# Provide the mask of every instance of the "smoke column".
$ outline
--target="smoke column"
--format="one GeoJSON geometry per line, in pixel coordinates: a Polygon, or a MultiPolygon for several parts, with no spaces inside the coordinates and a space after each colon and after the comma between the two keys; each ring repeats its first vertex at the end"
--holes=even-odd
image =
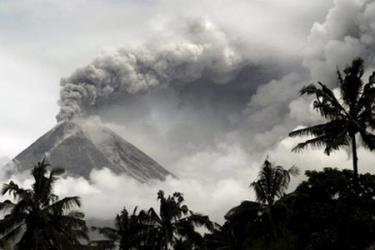
{"type": "Polygon", "coordinates": [[[230,81],[244,63],[244,61],[235,45],[230,42],[225,34],[213,26],[210,22],[202,20],[189,23],[184,32],[184,37],[172,42],[161,45],[155,48],[121,49],[111,54],[103,55],[99,57],[90,64],[77,70],[70,77],[61,79],[61,94],[60,103],[61,109],[56,119],[60,121],[74,117],[88,114],[100,106],[108,103],[112,100],[124,98],[128,95],[135,95],[149,92],[157,88],[168,87],[179,87],[174,85],[186,85],[202,78],[206,79],[217,84],[224,84],[230,81]]]}

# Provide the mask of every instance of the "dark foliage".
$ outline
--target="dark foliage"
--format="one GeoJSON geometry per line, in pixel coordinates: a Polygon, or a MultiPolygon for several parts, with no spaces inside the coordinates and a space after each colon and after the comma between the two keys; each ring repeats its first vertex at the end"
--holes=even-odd
{"type": "Polygon", "coordinates": [[[141,210],[137,215],[136,208],[131,216],[124,208],[121,214],[116,216],[116,228],[93,228],[107,238],[107,240],[97,241],[91,242],[91,246],[102,247],[101,249],[111,249],[117,246],[122,250],[129,250],[133,249],[142,250],[164,250],[175,249],[186,250],[201,249],[204,244],[203,236],[195,230],[199,227],[203,227],[207,230],[213,230],[213,225],[207,216],[195,213],[188,209],[187,205],[184,204],[184,199],[182,194],[177,192],[172,195],[166,197],[163,191],[158,191],[158,198],[160,205],[158,214],[152,207],[147,211],[141,210]]]}
{"type": "Polygon", "coordinates": [[[289,135],[293,137],[300,136],[312,136],[312,138],[298,144],[293,150],[298,151],[302,150],[309,146],[314,147],[324,147],[324,152],[328,155],[333,151],[340,149],[343,146],[352,146],[353,169],[356,178],[358,174],[358,160],[356,146],[356,135],[360,135],[364,145],[371,150],[375,149],[375,135],[371,132],[375,127],[374,113],[375,109],[375,71],[369,78],[367,83],[363,83],[362,79],[364,72],[364,63],[362,59],[357,59],[352,62],[351,66],[347,67],[343,72],[338,71],[338,80],[341,98],[340,98],[330,89],[324,84],[319,81],[318,85],[312,84],[305,87],[301,90],[301,95],[310,95],[315,96],[313,106],[328,122],[292,131],[289,135]]]}
{"type": "Polygon", "coordinates": [[[184,199],[182,194],[177,192],[172,195],[166,197],[163,191],[158,191],[158,199],[160,203],[159,213],[156,213],[152,207],[149,211],[150,221],[152,228],[152,239],[160,247],[156,249],[161,249],[165,250],[178,248],[181,249],[199,249],[204,243],[202,235],[196,231],[197,227],[203,227],[209,230],[213,230],[213,225],[207,216],[192,212],[184,203],[184,199]]]}
{"type": "Polygon", "coordinates": [[[346,170],[340,171],[336,169],[326,168],[323,172],[311,171],[305,172],[309,179],[301,184],[299,186],[290,199],[290,205],[293,210],[293,217],[290,224],[297,236],[296,245],[298,249],[341,249],[345,250],[366,249],[370,244],[375,242],[375,176],[369,174],[359,175],[359,190],[357,192],[353,185],[352,178],[352,171],[346,170]]]}
{"type": "Polygon", "coordinates": [[[283,200],[277,200],[285,195],[285,192],[288,187],[290,180],[290,176],[299,173],[295,166],[286,171],[282,166],[273,165],[270,161],[266,160],[262,166],[256,181],[252,182],[250,186],[255,189],[256,197],[258,202],[248,201],[244,201],[238,206],[231,209],[225,216],[226,221],[224,225],[218,228],[211,234],[206,236],[207,245],[209,249],[265,249],[271,248],[276,243],[279,247],[278,238],[286,236],[288,217],[289,219],[288,208],[283,202],[283,200]]]}
{"type": "Polygon", "coordinates": [[[53,193],[53,185],[64,170],[55,168],[48,171],[49,165],[43,160],[36,165],[32,171],[32,175],[35,181],[30,189],[24,189],[20,187],[12,181],[4,185],[2,192],[3,195],[8,194],[14,197],[15,202],[10,200],[6,200],[0,203],[0,210],[4,212],[8,212],[0,222],[0,229],[1,237],[0,242],[3,246],[7,244],[14,245],[14,249],[25,250],[43,250],[52,249],[56,250],[79,249],[81,245],[80,240],[87,239],[87,229],[83,213],[76,211],[71,211],[71,209],[80,205],[80,201],[79,197],[66,197],[61,199],[53,193]]]}
{"type": "Polygon", "coordinates": [[[257,179],[249,185],[254,189],[256,196],[257,201],[266,206],[270,206],[274,204],[275,199],[281,198],[284,194],[289,185],[291,176],[297,175],[299,170],[295,167],[291,167],[288,171],[281,166],[275,165],[266,159],[262,166],[257,179]]]}
{"type": "Polygon", "coordinates": [[[302,182],[294,192],[284,196],[271,206],[264,206],[260,203],[249,201],[244,201],[238,206],[230,210],[225,217],[226,221],[222,227],[218,226],[212,234],[206,235],[207,248],[214,250],[246,250],[270,249],[275,250],[285,249],[292,250],[329,250],[333,249],[348,250],[364,250],[375,244],[375,175],[367,174],[359,175],[359,189],[353,183],[353,172],[349,170],[341,170],[326,168],[323,172],[313,171],[306,171],[308,180],[302,182]]]}
{"type": "Polygon", "coordinates": [[[117,249],[124,250],[139,249],[141,246],[145,247],[145,242],[147,242],[148,232],[149,229],[148,224],[149,218],[147,212],[142,210],[138,213],[136,207],[130,216],[126,209],[123,209],[120,214],[117,215],[115,219],[115,228],[105,227],[101,228],[95,227],[91,228],[106,237],[106,240],[94,241],[90,242],[92,246],[100,247],[102,249],[117,249]]]}

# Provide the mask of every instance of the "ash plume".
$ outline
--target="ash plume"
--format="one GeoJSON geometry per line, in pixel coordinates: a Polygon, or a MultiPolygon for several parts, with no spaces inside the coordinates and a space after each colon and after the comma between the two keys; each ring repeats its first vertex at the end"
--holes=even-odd
{"type": "Polygon", "coordinates": [[[336,80],[336,71],[337,67],[342,68],[351,62],[354,58],[361,57],[365,59],[367,65],[370,69],[374,66],[375,60],[374,56],[375,38],[375,2],[366,0],[336,0],[333,7],[329,10],[325,20],[321,23],[315,23],[312,28],[309,36],[308,41],[304,55],[304,64],[309,70],[312,79],[318,79],[325,82],[333,87],[336,80]]]}
{"type": "MultiPolygon", "coordinates": [[[[220,217],[230,208],[249,196],[248,182],[256,177],[257,168],[267,153],[278,163],[285,166],[297,165],[303,171],[329,166],[350,169],[350,155],[343,150],[328,157],[319,150],[311,150],[303,154],[294,154],[289,151],[299,140],[285,137],[294,127],[315,124],[322,118],[311,109],[310,100],[298,97],[298,89],[311,82],[321,81],[334,88],[336,82],[336,67],[342,68],[354,58],[360,56],[365,58],[369,72],[374,69],[375,27],[375,1],[355,0],[335,0],[325,18],[317,22],[303,34],[303,48],[294,48],[288,39],[285,43],[279,33],[269,28],[251,32],[250,28],[239,22],[249,10],[241,5],[234,9],[235,17],[219,15],[222,22],[233,26],[237,35],[204,19],[194,20],[170,30],[166,28],[171,35],[165,39],[156,38],[135,49],[122,49],[100,56],[90,64],[77,70],[70,76],[61,81],[60,111],[57,120],[71,119],[76,116],[87,116],[98,115],[106,125],[151,155],[181,178],[156,184],[150,192],[149,185],[139,189],[139,184],[126,177],[113,174],[108,170],[91,172],[90,182],[83,179],[66,179],[60,190],[84,197],[89,214],[96,216],[111,216],[122,208],[124,196],[131,205],[149,204],[160,187],[170,192],[182,191],[198,210],[220,217]],[[277,51],[267,47],[267,40],[275,41],[277,51]],[[259,35],[264,39],[257,42],[259,35]],[[206,206],[208,200],[213,202],[206,206]]],[[[374,155],[360,147],[359,152],[363,171],[373,172],[374,155]]],[[[311,8],[305,8],[300,13],[303,17],[289,22],[297,25],[303,21],[311,8]]],[[[296,1],[282,1],[293,7],[285,13],[294,14],[296,1]]],[[[317,1],[298,1],[300,5],[314,5],[317,1]]],[[[283,30],[281,26],[275,25],[272,19],[273,28],[283,30]]],[[[176,18],[176,25],[180,25],[182,19],[176,18]]],[[[195,5],[201,10],[201,1],[195,5]]],[[[302,27],[310,26],[307,21],[302,27]]],[[[230,2],[232,8],[237,5],[230,2]]],[[[263,1],[268,4],[273,1],[263,1]]]]}
{"type": "Polygon", "coordinates": [[[130,95],[144,94],[158,88],[168,87],[179,88],[203,78],[212,83],[219,84],[224,84],[229,82],[243,66],[245,62],[237,48],[224,33],[207,21],[201,20],[192,22],[184,29],[183,36],[174,41],[165,44],[135,49],[121,49],[111,54],[103,55],[94,60],[91,64],[77,70],[69,77],[61,79],[60,105],[61,109],[57,117],[58,121],[69,119],[75,116],[87,115],[100,106],[110,103],[114,100],[125,98],[130,95]]]}
{"type": "Polygon", "coordinates": [[[183,156],[205,150],[216,150],[219,142],[240,144],[253,154],[267,150],[296,126],[311,123],[316,119],[310,111],[309,102],[298,97],[298,90],[304,85],[312,81],[321,81],[335,87],[336,67],[342,68],[355,57],[364,57],[370,69],[374,63],[374,20],[375,5],[373,1],[355,0],[341,0],[334,2],[323,21],[314,23],[302,50],[295,50],[297,55],[292,56],[282,53],[291,49],[284,47],[275,52],[265,45],[249,39],[242,39],[222,27],[216,26],[206,19],[189,20],[167,30],[172,34],[165,39],[157,39],[135,49],[122,49],[100,56],[87,66],[77,70],[69,77],[61,80],[60,112],[57,117],[58,120],[70,119],[75,116],[99,115],[105,121],[125,126],[120,133],[136,143],[142,145],[166,165],[173,163],[183,156]],[[169,148],[161,151],[168,144],[169,148]]]}

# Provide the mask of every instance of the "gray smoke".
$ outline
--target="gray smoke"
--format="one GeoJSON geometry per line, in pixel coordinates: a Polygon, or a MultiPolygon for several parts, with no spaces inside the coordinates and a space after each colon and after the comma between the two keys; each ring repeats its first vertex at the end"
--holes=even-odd
{"type": "MultiPolygon", "coordinates": [[[[159,141],[161,145],[170,145],[171,149],[179,148],[183,152],[197,152],[223,141],[234,143],[239,142],[251,152],[262,152],[282,138],[297,125],[306,125],[317,120],[311,118],[308,102],[298,98],[298,90],[304,85],[313,81],[322,81],[331,86],[335,86],[335,74],[337,65],[340,69],[356,57],[361,56],[365,58],[370,69],[374,62],[374,41],[375,2],[362,0],[337,0],[328,12],[324,21],[313,25],[308,40],[298,56],[289,57],[281,50],[275,51],[265,45],[260,45],[248,39],[240,39],[229,31],[215,25],[205,19],[189,20],[183,25],[170,29],[173,35],[161,40],[156,37],[153,41],[135,49],[123,49],[98,57],[93,63],[76,71],[69,77],[62,80],[59,120],[69,119],[76,116],[100,115],[104,120],[127,126],[123,133],[136,143],[150,144],[144,141],[159,141]]],[[[156,155],[160,153],[155,151],[158,146],[154,145],[147,149],[156,155]]]]}
{"type": "Polygon", "coordinates": [[[335,75],[337,65],[340,69],[356,57],[361,56],[365,58],[370,70],[374,62],[374,41],[375,6],[374,2],[358,0],[341,0],[335,2],[324,20],[313,25],[306,43],[295,56],[288,55],[289,48],[275,50],[250,39],[239,39],[242,34],[235,34],[204,19],[182,21],[183,25],[172,27],[169,36],[154,39],[135,49],[122,49],[100,56],[89,65],[79,69],[70,76],[62,80],[59,120],[69,119],[75,116],[86,116],[97,115],[108,125],[173,171],[184,171],[181,161],[188,162],[204,152],[215,154],[224,148],[238,146],[251,154],[253,158],[258,160],[297,126],[315,123],[320,118],[311,111],[310,100],[298,97],[298,91],[302,86],[315,81],[322,81],[331,86],[336,86],[335,75]]]}
{"type": "MultiPolygon", "coordinates": [[[[87,66],[79,69],[70,76],[62,80],[59,120],[70,119],[76,116],[100,116],[96,123],[101,121],[149,154],[181,178],[149,186],[140,186],[125,176],[116,176],[107,170],[93,171],[89,182],[83,179],[66,179],[59,191],[82,196],[89,216],[111,216],[125,206],[143,205],[146,209],[154,199],[155,190],[162,188],[170,192],[181,191],[197,210],[220,217],[231,207],[254,195],[248,189],[248,183],[256,177],[257,169],[266,154],[270,154],[271,159],[284,166],[296,165],[303,170],[325,167],[352,167],[349,156],[345,149],[326,157],[320,150],[310,150],[301,154],[290,153],[290,149],[301,139],[287,138],[288,132],[298,126],[306,126],[317,122],[321,117],[311,110],[311,100],[298,97],[298,89],[311,82],[322,81],[335,88],[336,66],[342,68],[354,58],[360,56],[366,59],[368,71],[374,68],[375,18],[375,2],[362,0],[335,0],[326,17],[312,25],[311,32],[299,33],[301,40],[307,38],[300,50],[293,47],[294,35],[290,32],[283,36],[275,30],[282,26],[278,21],[295,12],[297,3],[302,18],[286,22],[294,33],[296,26],[301,28],[309,26],[310,22],[304,23],[306,15],[315,18],[304,5],[315,5],[317,1],[294,1],[273,1],[255,2],[271,7],[278,6],[283,14],[258,12],[258,23],[253,16],[257,14],[228,1],[223,1],[227,6],[218,15],[214,24],[204,19],[192,20],[178,19],[175,26],[164,28],[163,32],[170,33],[165,37],[156,37],[142,46],[132,49],[126,48],[102,55],[87,66]],[[265,19],[272,21],[271,32],[263,28],[258,33],[250,30],[262,23],[265,19]],[[241,23],[246,18],[255,24],[249,28],[241,23]],[[225,16],[230,8],[236,18],[225,16]],[[272,43],[277,49],[268,47],[272,43]],[[208,206],[206,200],[212,201],[208,206]]],[[[361,171],[373,171],[374,154],[359,147],[361,171]]],[[[203,9],[200,1],[196,9],[203,9]]]]}
{"type": "Polygon", "coordinates": [[[246,145],[249,152],[256,148],[262,150],[273,142],[270,138],[258,145],[252,144],[248,136],[263,133],[282,118],[287,111],[288,101],[294,97],[302,78],[297,72],[291,77],[283,76],[294,70],[301,71],[301,59],[294,57],[285,57],[284,52],[280,54],[265,45],[242,39],[224,28],[218,27],[206,19],[184,20],[184,25],[170,28],[172,35],[155,40],[135,49],[122,49],[100,56],[87,66],[77,70],[69,77],[62,79],[61,84],[60,112],[57,116],[58,120],[70,119],[76,116],[86,116],[99,115],[104,122],[124,126],[116,131],[144,150],[166,166],[176,165],[176,161],[187,155],[206,150],[216,150],[217,144],[223,141],[238,141],[246,145]],[[268,93],[268,87],[263,91],[257,88],[269,83],[279,86],[288,84],[289,88],[284,88],[277,104],[272,102],[273,97],[257,106],[258,99],[251,98],[255,95],[268,93]],[[276,115],[273,123],[264,124],[261,120],[264,107],[271,108],[276,115]]]}
{"type": "Polygon", "coordinates": [[[320,23],[315,23],[312,28],[308,40],[304,56],[304,65],[310,70],[311,78],[317,80],[323,81],[334,87],[336,76],[336,67],[343,68],[356,57],[363,57],[366,61],[368,68],[372,68],[374,64],[375,30],[375,2],[366,0],[336,0],[334,7],[330,9],[324,22],[320,23]]]}
{"type": "Polygon", "coordinates": [[[217,84],[224,84],[232,80],[246,62],[235,44],[221,31],[205,20],[200,20],[189,23],[185,28],[182,38],[160,45],[150,44],[150,47],[131,49],[121,49],[111,54],[103,55],[95,60],[91,64],[76,71],[69,77],[61,80],[61,87],[60,112],[57,116],[58,120],[69,119],[77,115],[85,115],[102,106],[131,95],[145,94],[156,89],[172,87],[181,88],[200,79],[204,79],[209,82],[217,84]]]}
{"type": "Polygon", "coordinates": [[[303,86],[313,82],[321,81],[332,87],[337,87],[337,77],[336,72],[337,68],[342,69],[348,65],[354,59],[358,57],[365,58],[367,72],[374,70],[375,62],[375,2],[363,0],[336,0],[323,21],[314,23],[305,45],[301,53],[303,69],[293,68],[294,71],[278,80],[272,81],[259,87],[255,95],[251,97],[246,113],[246,130],[241,130],[236,138],[240,138],[244,131],[253,134],[252,141],[247,147],[263,145],[262,150],[266,149],[274,143],[286,137],[289,132],[298,125],[310,125],[320,120],[319,116],[311,111],[310,99],[297,97],[297,91],[303,86]]]}

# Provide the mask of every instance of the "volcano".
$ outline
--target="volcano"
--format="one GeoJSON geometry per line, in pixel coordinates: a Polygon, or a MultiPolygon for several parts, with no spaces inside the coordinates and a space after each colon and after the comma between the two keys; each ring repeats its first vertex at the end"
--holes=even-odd
{"type": "Polygon", "coordinates": [[[12,164],[12,171],[24,171],[32,168],[32,165],[44,158],[53,166],[64,168],[70,176],[82,176],[88,179],[90,172],[94,169],[99,169],[105,167],[118,174],[125,174],[141,182],[147,182],[153,179],[164,181],[168,175],[174,176],[153,159],[109,129],[99,125],[93,125],[89,123],[73,121],[65,121],[58,124],[13,159],[12,164]]]}

